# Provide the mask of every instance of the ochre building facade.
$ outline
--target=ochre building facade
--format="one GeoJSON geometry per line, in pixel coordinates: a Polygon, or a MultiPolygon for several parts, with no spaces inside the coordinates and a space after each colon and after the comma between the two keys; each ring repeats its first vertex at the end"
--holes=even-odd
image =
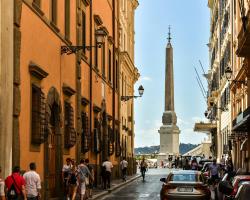
{"type": "MultiPolygon", "coordinates": [[[[78,0],[70,1],[52,0],[48,1],[40,0],[16,0],[14,7],[14,56],[13,93],[14,102],[12,119],[13,131],[12,165],[20,165],[22,170],[28,170],[29,162],[36,162],[37,170],[41,177],[43,188],[43,197],[47,199],[61,196],[61,169],[67,157],[75,159],[78,163],[81,158],[89,158],[90,162],[94,167],[96,185],[100,184],[100,176],[101,163],[108,158],[114,165],[112,178],[120,178],[120,164],[121,156],[126,156],[133,162],[133,142],[134,136],[133,123],[129,126],[130,132],[126,142],[130,146],[128,154],[124,154],[125,149],[122,131],[121,91],[122,58],[123,53],[129,54],[126,58],[130,63],[128,74],[129,94],[133,95],[133,86],[137,79],[139,74],[133,63],[134,57],[134,11],[138,4],[138,1],[125,1],[129,8],[129,18],[124,19],[123,24],[129,27],[129,51],[120,47],[120,22],[119,18],[123,15],[119,5],[124,1],[110,0],[78,0]],[[104,33],[103,42],[99,45],[97,35],[100,30],[104,33]]],[[[131,116],[133,112],[133,102],[128,105],[130,110],[128,115],[131,116]]]]}

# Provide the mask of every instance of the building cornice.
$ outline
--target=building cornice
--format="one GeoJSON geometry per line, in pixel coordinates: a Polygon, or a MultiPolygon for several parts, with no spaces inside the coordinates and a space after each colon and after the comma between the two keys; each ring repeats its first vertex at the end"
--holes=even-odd
{"type": "Polygon", "coordinates": [[[121,54],[120,55],[121,63],[124,63],[122,62],[126,63],[127,68],[133,76],[133,78],[135,82],[139,79],[140,75],[138,70],[134,64],[134,63],[131,59],[128,53],[129,52],[124,51],[119,53],[121,54]]]}

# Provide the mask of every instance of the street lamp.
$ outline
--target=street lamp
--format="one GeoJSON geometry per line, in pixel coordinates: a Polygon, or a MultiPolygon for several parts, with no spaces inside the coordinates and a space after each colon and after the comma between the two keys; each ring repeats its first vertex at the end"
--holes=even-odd
{"type": "Polygon", "coordinates": [[[133,98],[142,97],[143,93],[144,93],[144,89],[142,85],[140,85],[138,89],[139,96],[121,96],[121,101],[125,101],[124,102],[129,100],[133,98]]]}
{"type": "Polygon", "coordinates": [[[105,38],[106,34],[107,35],[103,28],[100,28],[95,31],[96,43],[96,47],[95,45],[89,46],[81,45],[83,46],[61,46],[61,54],[67,53],[66,54],[68,55],[74,53],[75,53],[80,50],[83,50],[88,49],[86,50],[91,50],[91,48],[95,47],[102,48],[100,47],[104,44],[105,38]]]}
{"type": "Polygon", "coordinates": [[[226,80],[227,78],[228,81],[232,81],[232,82],[237,84],[238,83],[242,84],[247,85],[247,81],[237,80],[231,80],[233,71],[232,70],[229,66],[225,69],[226,80]]]}

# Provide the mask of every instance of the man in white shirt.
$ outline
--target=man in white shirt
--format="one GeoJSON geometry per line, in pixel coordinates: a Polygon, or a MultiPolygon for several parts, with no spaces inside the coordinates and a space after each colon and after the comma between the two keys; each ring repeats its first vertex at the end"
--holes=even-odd
{"type": "Polygon", "coordinates": [[[25,186],[27,196],[27,200],[38,200],[36,199],[41,198],[41,192],[40,194],[41,188],[41,182],[39,174],[36,171],[36,164],[32,162],[29,166],[31,170],[25,173],[24,173],[23,177],[25,181],[26,185],[25,186]]]}
{"type": "Polygon", "coordinates": [[[104,185],[104,189],[106,189],[106,181],[107,183],[107,187],[110,188],[110,184],[111,174],[113,166],[111,162],[107,159],[103,162],[102,166],[105,167],[104,185]]]}
{"type": "Polygon", "coordinates": [[[128,163],[125,159],[125,157],[122,158],[124,159],[120,162],[120,166],[122,171],[122,178],[125,182],[126,181],[126,177],[127,171],[128,163]]]}

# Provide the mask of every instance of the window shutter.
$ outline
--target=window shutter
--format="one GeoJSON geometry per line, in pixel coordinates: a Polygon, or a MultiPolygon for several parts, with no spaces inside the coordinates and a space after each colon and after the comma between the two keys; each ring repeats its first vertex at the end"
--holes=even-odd
{"type": "Polygon", "coordinates": [[[45,96],[41,89],[41,88],[38,87],[34,85],[32,85],[32,108],[31,106],[32,112],[32,117],[31,121],[32,125],[31,132],[32,130],[31,137],[31,143],[33,144],[37,144],[39,145],[45,141],[46,123],[45,112],[46,114],[46,103],[45,96]]]}
{"type": "Polygon", "coordinates": [[[69,104],[71,103],[65,102],[65,122],[64,139],[64,144],[65,148],[70,148],[74,146],[76,142],[76,133],[74,127],[74,114],[73,107],[69,104]]]}

